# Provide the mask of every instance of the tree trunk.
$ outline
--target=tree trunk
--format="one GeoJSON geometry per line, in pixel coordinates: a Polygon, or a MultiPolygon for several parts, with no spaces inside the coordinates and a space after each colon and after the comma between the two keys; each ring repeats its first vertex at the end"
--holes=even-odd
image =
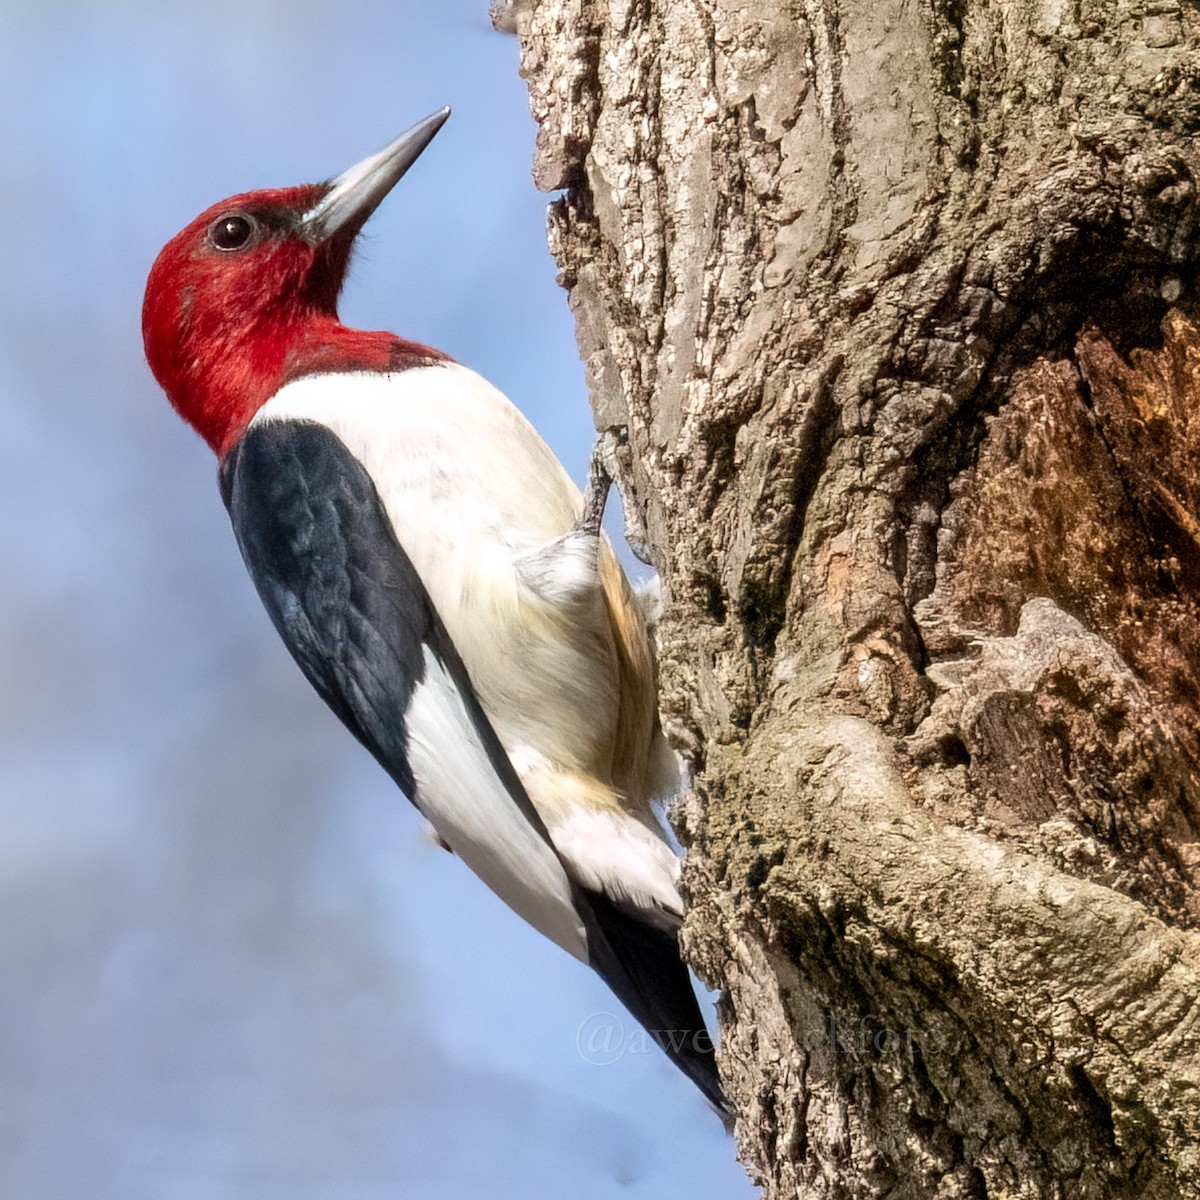
{"type": "Polygon", "coordinates": [[[628,428],[625,490],[644,526],[669,599],[659,633],[664,720],[695,775],[680,821],[688,847],[686,951],[704,979],[721,989],[722,1063],[743,1161],[769,1197],[1171,1197],[1200,1195],[1200,358],[1195,177],[1200,161],[1200,11],[1171,0],[521,0],[504,18],[516,28],[540,134],[535,177],[552,191],[551,240],[575,312],[599,425],[628,428]]]}

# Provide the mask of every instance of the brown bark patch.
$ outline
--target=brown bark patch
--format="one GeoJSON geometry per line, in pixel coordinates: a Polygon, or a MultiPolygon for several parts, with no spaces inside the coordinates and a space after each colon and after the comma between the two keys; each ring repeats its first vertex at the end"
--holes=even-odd
{"type": "Polygon", "coordinates": [[[1200,333],[1177,311],[1164,324],[1161,350],[1134,350],[1128,363],[1096,329],[1085,330],[1078,341],[1078,363],[1039,361],[1016,375],[1008,401],[990,422],[975,467],[956,480],[942,526],[937,588],[918,610],[933,658],[959,653],[973,630],[994,636],[1012,634],[1025,602],[1045,596],[1107,638],[1166,708],[1176,733],[1194,760],[1200,762],[1200,487],[1200,333]]]}
{"type": "Polygon", "coordinates": [[[1200,618],[1193,562],[1200,558],[1200,333],[1177,311],[1164,322],[1162,347],[1121,354],[1092,327],[1077,342],[1078,362],[1039,360],[1015,375],[1005,402],[988,423],[974,466],[955,479],[940,528],[936,589],[915,609],[931,660],[927,674],[940,696],[911,746],[920,761],[937,756],[968,786],[931,787],[926,795],[955,796],[955,817],[1042,854],[1064,869],[1133,895],[1172,924],[1193,925],[1200,919],[1200,618]],[[1065,618],[1027,635],[1030,603],[1051,600],[1065,618]],[[1085,626],[1104,640],[1082,640],[1085,626]]]}
{"type": "Polygon", "coordinates": [[[1172,706],[1195,754],[1200,723],[1200,622],[1196,600],[1200,592],[1200,330],[1177,308],[1163,322],[1163,341],[1160,349],[1133,349],[1127,362],[1096,329],[1085,329],[1078,343],[1078,360],[1104,440],[1115,464],[1115,473],[1130,500],[1143,537],[1141,555],[1136,544],[1120,549],[1142,564],[1143,584],[1134,604],[1126,604],[1114,641],[1156,692],[1172,706]]]}

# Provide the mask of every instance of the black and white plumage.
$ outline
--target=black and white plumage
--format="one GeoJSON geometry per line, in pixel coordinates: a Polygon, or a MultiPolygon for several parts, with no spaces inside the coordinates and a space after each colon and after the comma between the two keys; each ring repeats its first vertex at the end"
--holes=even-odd
{"type": "Polygon", "coordinates": [[[715,1106],[724,1106],[707,1033],[678,950],[678,863],[650,806],[678,784],[674,762],[658,726],[653,662],[642,615],[610,547],[563,468],[515,406],[477,375],[436,353],[395,338],[344,329],[334,309],[351,243],[361,223],[441,124],[435,117],[327,186],[243,195],[207,211],[167,246],[151,274],[144,317],[148,358],[176,407],[205,435],[221,457],[221,488],[245,562],[274,625],[313,686],[434,827],[440,839],[519,915],[566,950],[592,966],[715,1106]],[[238,314],[240,271],[258,309],[238,314]]]}

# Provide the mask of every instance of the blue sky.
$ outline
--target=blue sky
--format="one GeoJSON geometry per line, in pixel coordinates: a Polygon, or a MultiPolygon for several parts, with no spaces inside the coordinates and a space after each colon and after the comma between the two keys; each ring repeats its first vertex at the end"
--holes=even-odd
{"type": "Polygon", "coordinates": [[[171,412],[142,362],[139,323],[143,279],[159,246],[199,210],[232,192],[326,178],[388,141],[401,127],[449,102],[456,115],[372,223],[342,304],[345,320],[433,343],[489,377],[523,407],[577,478],[582,478],[592,431],[570,318],[544,243],[545,200],[529,182],[533,135],[512,41],[490,31],[485,0],[348,0],[335,11],[311,0],[167,5],[16,0],[0,9],[0,184],[5,270],[0,280],[0,499],[9,518],[0,553],[0,1196],[22,1200],[378,1200],[397,1197],[625,1197],[691,1200],[752,1195],[724,1133],[687,1081],[634,1036],[607,1066],[587,1061],[579,1034],[617,1006],[596,978],[519,923],[457,863],[427,842],[414,812],[308,689],[272,631],[237,557],[207,449],[171,412]]]}

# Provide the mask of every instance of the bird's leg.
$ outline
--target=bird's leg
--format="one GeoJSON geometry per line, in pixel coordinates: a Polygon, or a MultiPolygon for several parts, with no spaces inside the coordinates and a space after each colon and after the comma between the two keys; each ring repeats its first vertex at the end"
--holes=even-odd
{"type": "Polygon", "coordinates": [[[626,427],[611,427],[600,432],[595,443],[584,493],[583,512],[576,526],[579,531],[599,535],[607,498],[611,486],[615,483],[621,499],[625,522],[624,535],[631,550],[640,561],[652,566],[645,528],[637,506],[631,503],[620,481],[622,477],[619,467],[619,452],[628,446],[628,433],[626,427]]]}
{"type": "MultiPolygon", "coordinates": [[[[515,566],[522,583],[545,601],[561,606],[595,604],[598,595],[600,535],[608,494],[615,481],[620,492],[617,454],[625,444],[625,430],[611,428],[600,433],[594,449],[584,490],[581,514],[569,532],[515,559],[515,566]]],[[[650,563],[643,530],[634,526],[629,516],[634,510],[627,504],[623,506],[627,517],[625,535],[633,552],[643,561],[650,563]]]]}
{"type": "Polygon", "coordinates": [[[608,494],[614,481],[618,476],[616,451],[618,434],[613,429],[600,432],[595,443],[583,495],[583,510],[575,526],[578,531],[598,536],[601,530],[608,494]]]}

